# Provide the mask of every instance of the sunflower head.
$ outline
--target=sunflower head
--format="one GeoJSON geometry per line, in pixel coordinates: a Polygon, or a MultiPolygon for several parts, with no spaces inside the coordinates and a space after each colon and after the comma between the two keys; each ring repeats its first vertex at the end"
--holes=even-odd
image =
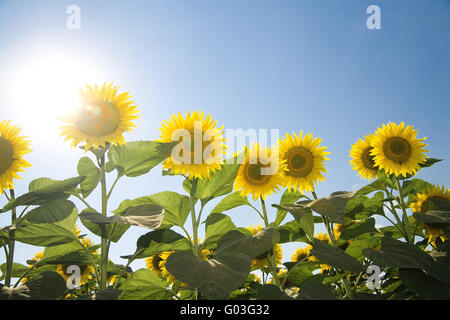
{"type": "Polygon", "coordinates": [[[405,177],[409,174],[415,174],[420,168],[420,164],[424,162],[427,150],[423,149],[426,145],[423,141],[427,138],[417,139],[417,131],[411,126],[406,126],[402,121],[399,125],[391,122],[387,125],[383,124],[383,127],[378,129],[371,140],[372,149],[371,154],[376,167],[384,170],[389,175],[393,174],[397,177],[401,175],[405,177]]]}
{"type": "MultiPolygon", "coordinates": [[[[80,283],[81,285],[86,284],[89,280],[93,278],[93,274],[95,273],[95,268],[91,265],[79,265],[80,271],[80,283]]],[[[68,272],[68,269],[70,265],[64,264],[58,264],[56,270],[57,272],[63,279],[67,281],[73,274],[72,272],[68,272]]]]}
{"type": "Polygon", "coordinates": [[[159,141],[167,143],[170,142],[179,142],[173,149],[171,156],[163,162],[163,168],[171,170],[175,174],[189,175],[189,178],[196,178],[205,179],[209,178],[210,174],[216,170],[220,169],[223,162],[226,147],[224,143],[223,130],[223,126],[218,128],[216,120],[212,119],[211,115],[205,116],[203,112],[200,111],[196,112],[188,112],[185,118],[181,113],[171,116],[170,121],[163,121],[161,128],[159,129],[161,133],[159,141]]]}
{"type": "Polygon", "coordinates": [[[9,121],[1,121],[0,124],[0,193],[3,193],[7,189],[13,189],[13,178],[22,179],[18,176],[18,172],[24,172],[24,168],[32,166],[28,162],[23,159],[23,156],[31,151],[30,146],[30,142],[24,137],[19,135],[21,128],[15,125],[11,125],[9,121]]]}
{"type": "Polygon", "coordinates": [[[299,135],[293,133],[292,135],[286,134],[285,138],[279,139],[280,159],[286,161],[287,168],[283,173],[283,186],[292,189],[300,190],[302,192],[313,191],[315,182],[317,184],[319,180],[324,181],[323,173],[327,172],[325,168],[325,161],[330,159],[324,157],[330,153],[325,151],[328,147],[320,147],[321,139],[313,137],[311,133],[303,134],[302,130],[299,135]]]}
{"type": "Polygon", "coordinates": [[[310,254],[310,252],[309,248],[305,247],[306,248],[298,248],[294,253],[292,256],[291,261],[294,262],[298,262],[302,261],[302,260],[307,258],[310,254]]]}
{"type": "Polygon", "coordinates": [[[106,147],[107,144],[115,145],[116,144],[120,145],[125,143],[123,133],[127,131],[132,131],[133,127],[136,127],[132,121],[138,119],[138,111],[134,105],[128,92],[118,94],[118,87],[105,83],[100,87],[96,84],[92,87],[86,84],[85,91],[80,89],[80,105],[73,114],[62,119],[67,124],[61,127],[61,136],[63,136],[65,141],[71,140],[71,146],[75,147],[81,143],[85,143],[85,151],[89,150],[91,147],[95,149],[102,147],[106,147]]]}
{"type": "Polygon", "coordinates": [[[285,161],[280,161],[278,155],[278,149],[263,148],[257,143],[248,148],[247,145],[244,150],[245,154],[245,158],[238,171],[235,181],[234,190],[241,190],[241,196],[246,197],[251,193],[253,200],[257,200],[259,198],[266,199],[266,197],[278,191],[282,184],[283,180],[283,171],[286,170],[286,165],[285,161]]]}
{"type": "MultiPolygon", "coordinates": [[[[282,263],[282,249],[280,244],[275,244],[272,249],[269,250],[252,259],[251,266],[252,270],[260,269],[263,270],[269,266],[269,259],[274,259],[275,264],[278,265],[282,263]]],[[[259,224],[256,226],[249,226],[247,229],[254,235],[264,228],[259,224]]]]}
{"type": "MultiPolygon", "coordinates": [[[[433,209],[433,202],[442,202],[446,204],[450,204],[450,189],[448,189],[444,186],[432,185],[434,186],[429,187],[425,192],[416,194],[417,201],[409,205],[413,212],[420,212],[425,213],[433,209]]],[[[446,240],[444,234],[443,228],[446,228],[447,226],[439,224],[425,223],[418,224],[425,230],[425,236],[429,242],[435,242],[439,237],[442,241],[446,240]]]]}
{"type": "Polygon", "coordinates": [[[374,134],[366,136],[364,139],[359,139],[356,143],[352,145],[350,152],[350,157],[352,158],[350,162],[352,169],[358,171],[358,175],[361,175],[362,178],[369,180],[369,181],[377,176],[378,169],[374,161],[374,157],[371,153],[373,148],[370,142],[373,138],[374,134]]]}

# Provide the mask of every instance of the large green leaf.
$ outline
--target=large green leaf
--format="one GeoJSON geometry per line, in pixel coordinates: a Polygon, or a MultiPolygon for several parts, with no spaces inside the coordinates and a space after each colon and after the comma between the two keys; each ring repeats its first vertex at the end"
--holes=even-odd
{"type": "Polygon", "coordinates": [[[30,224],[42,224],[40,223],[55,224],[61,226],[67,229],[72,231],[74,227],[78,215],[77,213],[77,209],[71,201],[63,199],[57,199],[45,203],[38,207],[28,212],[21,223],[30,224]]]}
{"type": "Polygon", "coordinates": [[[137,259],[141,258],[145,258],[159,253],[165,251],[190,250],[191,246],[189,240],[184,237],[176,232],[169,229],[161,229],[149,232],[141,236],[137,241],[137,247],[136,251],[133,256],[137,259]]]}
{"type": "Polygon", "coordinates": [[[93,212],[82,212],[79,216],[81,220],[86,220],[93,223],[100,224],[110,224],[115,223],[139,226],[151,229],[155,229],[160,226],[164,216],[164,209],[158,206],[150,204],[145,204],[133,207],[129,207],[126,211],[123,216],[116,215],[114,216],[106,217],[99,213],[93,212]]]}
{"type": "Polygon", "coordinates": [[[359,261],[352,257],[346,254],[339,249],[323,242],[317,239],[313,239],[313,249],[311,249],[311,254],[316,257],[319,261],[337,268],[341,270],[350,271],[355,273],[359,273],[364,271],[364,267],[359,261]]]}
{"type": "Polygon", "coordinates": [[[236,227],[229,216],[219,213],[213,213],[208,216],[205,222],[206,225],[205,238],[202,248],[207,249],[216,249],[218,241],[223,235],[232,230],[236,230],[236,227]]]}
{"type": "Polygon", "coordinates": [[[354,223],[345,228],[345,229],[339,237],[341,239],[347,240],[354,239],[361,235],[368,233],[375,234],[373,233],[378,233],[377,229],[375,227],[375,219],[373,218],[369,218],[365,221],[362,221],[354,223]]]}
{"type": "Polygon", "coordinates": [[[152,141],[132,141],[120,146],[115,145],[110,148],[108,152],[108,157],[109,161],[108,166],[108,171],[113,168],[117,169],[120,175],[125,175],[129,177],[136,177],[147,173],[154,167],[170,156],[173,147],[176,143],[164,143],[152,141]]]}
{"type": "Polygon", "coordinates": [[[373,215],[384,215],[383,207],[384,193],[382,192],[378,192],[371,198],[364,195],[358,195],[349,200],[345,212],[345,216],[351,219],[364,220],[373,215]]]}
{"type": "Polygon", "coordinates": [[[420,222],[426,223],[428,224],[432,224],[449,225],[450,223],[450,212],[448,211],[442,211],[432,210],[430,211],[425,212],[427,213],[415,212],[413,213],[414,217],[420,222]]]}
{"type": "Polygon", "coordinates": [[[80,176],[85,176],[86,178],[80,185],[81,193],[83,198],[87,198],[97,186],[101,178],[101,174],[99,169],[89,157],[83,157],[78,161],[77,171],[80,176]]]}
{"type": "Polygon", "coordinates": [[[278,243],[280,238],[278,233],[276,229],[270,228],[266,228],[261,230],[256,234],[249,237],[240,232],[236,230],[230,231],[221,237],[219,241],[216,249],[217,253],[229,251],[240,252],[245,254],[252,258],[256,257],[272,249],[275,244],[278,243]]]}
{"type": "Polygon", "coordinates": [[[298,294],[297,299],[300,300],[335,300],[336,297],[329,287],[323,284],[323,275],[317,275],[307,279],[303,282],[298,294]]]}
{"type": "Polygon", "coordinates": [[[279,227],[277,229],[280,235],[280,243],[299,242],[308,242],[308,239],[305,232],[297,221],[290,221],[279,227]]]}
{"type": "MultiPolygon", "coordinates": [[[[221,167],[221,169],[217,170],[210,175],[209,179],[204,179],[198,180],[195,196],[204,204],[213,199],[232,192],[235,178],[236,178],[240,165],[244,156],[244,153],[241,154],[231,159],[227,159],[221,167]]],[[[186,179],[182,185],[189,194],[192,187],[192,181],[186,179]]]]}
{"type": "Polygon", "coordinates": [[[167,288],[167,284],[161,281],[160,277],[153,272],[149,270],[145,269],[140,269],[133,273],[132,276],[123,283],[120,288],[122,292],[119,297],[120,300],[168,300],[171,296],[167,288]]]}
{"type": "MultiPolygon", "coordinates": [[[[13,262],[12,273],[12,278],[20,278],[27,270],[28,272],[29,267],[26,266],[18,263],[13,262]]],[[[4,280],[6,273],[6,263],[2,263],[4,264],[0,265],[0,271],[2,272],[2,276],[0,277],[0,281],[3,280],[4,280]]]]}
{"type": "Polygon", "coordinates": [[[15,207],[27,205],[39,205],[49,200],[68,197],[70,192],[86,178],[84,177],[75,177],[60,181],[54,180],[47,178],[40,178],[31,182],[29,188],[30,192],[24,194],[11,201],[0,210],[0,213],[8,211],[15,207]]]}
{"type": "Polygon", "coordinates": [[[292,298],[287,295],[278,287],[272,284],[265,284],[260,287],[257,294],[257,300],[293,300],[293,298],[292,298]]]}
{"type": "Polygon", "coordinates": [[[450,300],[450,286],[448,283],[444,283],[437,280],[420,270],[410,269],[399,269],[399,275],[400,279],[407,288],[413,292],[418,294],[421,298],[425,299],[440,300],[450,300]]]}
{"type": "Polygon", "coordinates": [[[162,207],[165,211],[163,220],[161,224],[160,228],[169,228],[174,225],[182,227],[184,224],[190,212],[190,202],[189,197],[170,191],[165,191],[148,196],[141,197],[133,200],[126,200],[121,203],[119,207],[114,211],[116,214],[123,215],[128,208],[148,204],[156,205],[162,207]]]}
{"type": "Polygon", "coordinates": [[[381,250],[367,249],[363,250],[364,255],[370,259],[379,266],[384,267],[395,267],[407,269],[422,269],[438,280],[448,283],[450,283],[450,274],[449,269],[439,264],[427,253],[410,244],[406,243],[387,237],[383,237],[382,242],[381,250]]]}
{"type": "Polygon", "coordinates": [[[22,228],[17,229],[15,232],[15,238],[17,241],[32,245],[45,247],[59,245],[64,243],[68,243],[72,241],[78,241],[74,233],[70,231],[63,227],[53,224],[48,224],[45,223],[41,224],[33,224],[27,225],[22,228]]]}
{"type": "Polygon", "coordinates": [[[66,282],[58,273],[49,271],[45,271],[34,276],[26,282],[25,286],[29,289],[30,295],[31,300],[54,300],[62,297],[67,288],[66,286],[66,282]]]}
{"type": "Polygon", "coordinates": [[[242,197],[239,190],[235,192],[230,194],[223,198],[214,208],[211,212],[212,213],[221,213],[228,210],[244,205],[249,205],[249,203],[247,197],[242,197]]]}
{"type": "MultiPolygon", "coordinates": [[[[299,200],[300,198],[305,197],[299,191],[295,190],[291,191],[292,190],[287,189],[283,194],[280,200],[279,206],[281,206],[287,204],[292,204],[299,200]]],[[[273,226],[274,227],[278,227],[284,220],[286,216],[288,211],[283,209],[280,207],[278,207],[275,220],[273,226]]]]}
{"type": "Polygon", "coordinates": [[[251,260],[248,255],[240,252],[232,252],[228,251],[215,255],[211,260],[205,260],[186,251],[179,251],[170,255],[165,265],[168,271],[179,280],[187,284],[191,287],[196,288],[209,299],[214,300],[227,298],[230,293],[244,283],[250,271],[251,260]]]}

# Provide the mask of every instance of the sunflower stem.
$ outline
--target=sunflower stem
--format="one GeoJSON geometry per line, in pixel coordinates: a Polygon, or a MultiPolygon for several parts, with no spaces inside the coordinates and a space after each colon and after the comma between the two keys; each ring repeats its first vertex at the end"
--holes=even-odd
{"type": "Polygon", "coordinates": [[[263,218],[265,225],[266,228],[270,226],[269,223],[267,213],[265,202],[262,197],[260,197],[261,205],[262,206],[263,218]]]}
{"type": "MultiPolygon", "coordinates": [[[[108,255],[107,234],[107,225],[102,223],[101,228],[101,251],[100,274],[100,289],[102,290],[106,288],[107,270],[108,255]]],[[[108,199],[106,183],[106,177],[105,170],[106,172],[105,163],[105,155],[106,154],[102,153],[99,163],[100,167],[101,177],[101,185],[102,207],[102,215],[106,217],[107,215],[107,205],[108,199]]]]}
{"type": "Polygon", "coordinates": [[[407,243],[414,244],[414,235],[410,235],[410,226],[408,216],[406,211],[406,207],[403,194],[402,187],[400,184],[399,179],[398,180],[396,176],[395,180],[399,195],[398,200],[398,201],[403,213],[402,220],[404,226],[407,243]]]}
{"type": "Polygon", "coordinates": [[[193,237],[193,247],[194,255],[198,257],[199,255],[198,234],[198,225],[196,216],[195,211],[195,196],[198,182],[198,178],[193,178],[192,182],[192,186],[190,194],[190,201],[191,217],[192,221],[193,237]]]}
{"type": "MultiPolygon", "coordinates": [[[[7,261],[6,271],[5,278],[5,286],[10,287],[12,275],[13,262],[14,258],[15,241],[14,238],[15,230],[9,230],[8,250],[7,261]]],[[[15,207],[11,209],[11,225],[14,225],[16,222],[16,209],[15,207]]],[[[15,194],[14,189],[10,189],[10,197],[11,201],[15,199],[15,194]]]]}

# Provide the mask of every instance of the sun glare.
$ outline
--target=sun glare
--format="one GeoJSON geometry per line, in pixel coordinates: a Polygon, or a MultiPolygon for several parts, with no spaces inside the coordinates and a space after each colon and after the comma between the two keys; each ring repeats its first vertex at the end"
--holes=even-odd
{"type": "Polygon", "coordinates": [[[35,135],[45,139],[58,137],[58,128],[61,124],[58,118],[71,113],[77,106],[79,102],[78,89],[86,84],[91,84],[95,82],[102,82],[102,79],[95,69],[79,57],[72,57],[65,55],[52,54],[28,59],[21,61],[11,69],[8,79],[7,101],[13,118],[20,122],[35,135]]]}

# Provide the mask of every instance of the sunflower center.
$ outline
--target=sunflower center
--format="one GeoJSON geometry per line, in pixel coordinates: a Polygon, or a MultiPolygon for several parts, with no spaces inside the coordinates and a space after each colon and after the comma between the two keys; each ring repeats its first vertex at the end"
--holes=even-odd
{"type": "Polygon", "coordinates": [[[363,152],[361,156],[361,159],[363,163],[366,168],[372,170],[376,169],[375,163],[374,160],[374,156],[370,154],[370,153],[373,148],[374,147],[367,147],[363,152]]]}
{"type": "Polygon", "coordinates": [[[13,155],[14,155],[14,151],[13,147],[9,141],[5,138],[0,136],[0,175],[7,171],[11,166],[11,165],[14,160],[13,155]]]}
{"type": "Polygon", "coordinates": [[[80,131],[89,136],[100,137],[108,135],[116,131],[120,123],[120,113],[117,107],[113,103],[106,101],[101,101],[96,103],[83,106],[79,111],[77,124],[80,131]]]}
{"type": "Polygon", "coordinates": [[[288,169],[286,175],[297,177],[306,177],[311,173],[313,169],[314,159],[313,155],[310,150],[304,147],[294,147],[287,152],[285,156],[285,160],[287,160],[287,165],[288,169]]]}
{"type": "Polygon", "coordinates": [[[264,167],[262,164],[258,163],[256,164],[247,164],[244,169],[245,175],[246,178],[248,182],[254,185],[263,185],[270,179],[270,175],[263,175],[260,170],[264,167]]]}
{"type": "Polygon", "coordinates": [[[162,260],[163,259],[159,256],[161,255],[157,255],[153,257],[152,262],[152,263],[154,270],[161,271],[160,265],[159,265],[162,260]]]}
{"type": "Polygon", "coordinates": [[[395,162],[401,163],[407,161],[411,157],[412,149],[411,145],[406,139],[399,137],[392,137],[387,139],[383,146],[383,150],[387,158],[395,162]]]}

